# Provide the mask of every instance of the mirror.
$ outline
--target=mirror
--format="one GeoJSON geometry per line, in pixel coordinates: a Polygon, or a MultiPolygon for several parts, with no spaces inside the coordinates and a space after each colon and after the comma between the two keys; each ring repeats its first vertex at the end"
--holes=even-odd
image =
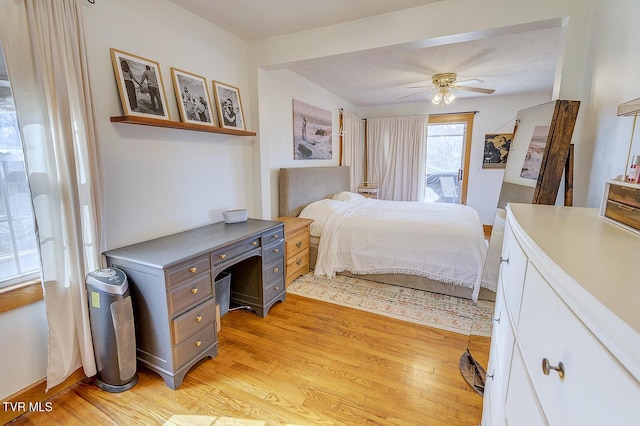
{"type": "Polygon", "coordinates": [[[488,291],[482,292],[476,306],[466,352],[460,357],[460,369],[464,378],[475,391],[483,395],[486,372],[482,366],[488,366],[492,321],[500,267],[500,258],[506,218],[506,205],[510,203],[555,204],[569,202],[572,178],[571,140],[580,102],[557,100],[519,111],[516,117],[516,124],[508,156],[483,272],[483,285],[488,291]],[[565,180],[565,192],[559,191],[565,170],[568,170],[565,180]]]}

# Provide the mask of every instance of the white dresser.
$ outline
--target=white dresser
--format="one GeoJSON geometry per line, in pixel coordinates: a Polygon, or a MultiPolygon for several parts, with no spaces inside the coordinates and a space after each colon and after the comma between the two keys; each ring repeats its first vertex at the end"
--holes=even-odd
{"type": "Polygon", "coordinates": [[[640,425],[640,236],[602,219],[597,209],[519,204],[508,205],[494,317],[494,323],[484,400],[482,425],[509,425],[513,426],[544,425],[572,426],[577,425],[640,425]]]}

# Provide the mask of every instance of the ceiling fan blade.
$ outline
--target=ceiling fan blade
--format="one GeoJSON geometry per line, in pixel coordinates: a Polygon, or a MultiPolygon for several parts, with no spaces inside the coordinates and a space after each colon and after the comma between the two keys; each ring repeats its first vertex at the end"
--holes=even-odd
{"type": "Polygon", "coordinates": [[[470,91],[487,94],[492,94],[496,91],[493,89],[488,89],[475,87],[465,86],[458,86],[456,85],[451,87],[456,90],[470,91]]]}
{"type": "Polygon", "coordinates": [[[412,94],[403,96],[399,98],[397,98],[397,100],[401,100],[404,99],[421,94],[425,93],[424,91],[420,91],[412,94]]]}
{"type": "Polygon", "coordinates": [[[407,86],[407,88],[431,88],[429,89],[433,88],[433,85],[416,85],[414,86],[407,86]]]}
{"type": "Polygon", "coordinates": [[[469,83],[471,82],[475,82],[484,83],[484,81],[479,79],[466,79],[468,80],[464,80],[456,81],[455,83],[456,85],[469,83]]]}

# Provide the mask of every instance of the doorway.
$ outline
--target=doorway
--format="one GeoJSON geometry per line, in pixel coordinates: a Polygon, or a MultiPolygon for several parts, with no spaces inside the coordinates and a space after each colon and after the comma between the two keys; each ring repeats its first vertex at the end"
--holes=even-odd
{"type": "Polygon", "coordinates": [[[447,114],[430,116],[427,133],[425,188],[425,202],[466,204],[468,173],[471,145],[472,126],[474,113],[466,114],[447,114]]]}

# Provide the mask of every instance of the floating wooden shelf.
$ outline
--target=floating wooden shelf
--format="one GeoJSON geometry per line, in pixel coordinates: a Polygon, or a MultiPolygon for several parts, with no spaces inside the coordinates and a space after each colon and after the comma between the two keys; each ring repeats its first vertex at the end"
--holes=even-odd
{"type": "Polygon", "coordinates": [[[209,126],[189,123],[179,122],[168,120],[134,116],[112,116],[110,121],[116,123],[134,124],[141,125],[160,127],[179,129],[224,134],[239,136],[256,136],[256,133],[247,131],[223,128],[215,126],[209,126]]]}

